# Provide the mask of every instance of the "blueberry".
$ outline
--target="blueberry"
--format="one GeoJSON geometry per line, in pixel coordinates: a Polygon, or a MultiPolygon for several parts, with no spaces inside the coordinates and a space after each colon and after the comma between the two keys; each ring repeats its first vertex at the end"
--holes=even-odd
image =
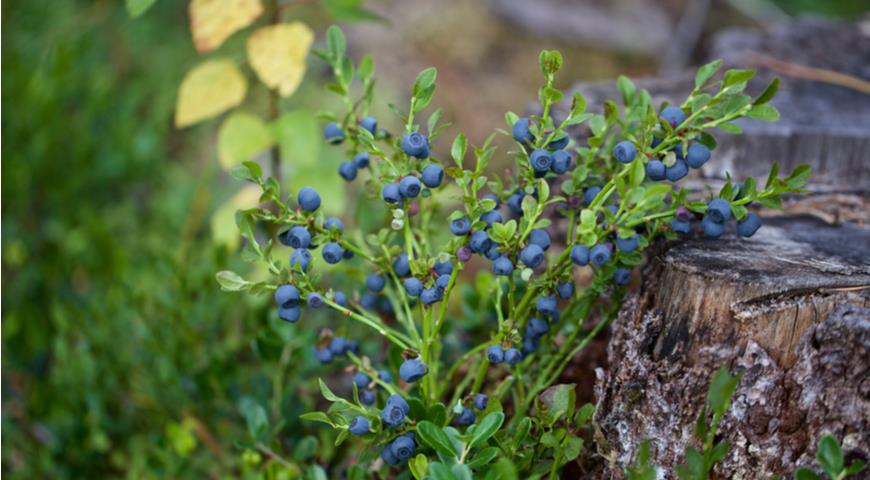
{"type": "Polygon", "coordinates": [[[450,229],[453,234],[457,236],[462,236],[466,235],[470,232],[471,228],[471,224],[470,220],[466,217],[461,217],[454,220],[450,223],[450,229]]]}
{"type": "Polygon", "coordinates": [[[468,246],[462,246],[457,250],[456,255],[458,260],[462,262],[467,262],[471,260],[473,253],[468,246]]]}
{"type": "Polygon", "coordinates": [[[334,122],[330,122],[325,126],[323,133],[325,140],[331,144],[335,145],[341,143],[344,139],[344,134],[341,128],[338,124],[334,122]]]}
{"type": "Polygon", "coordinates": [[[506,256],[501,256],[493,262],[492,270],[494,274],[500,276],[510,276],[513,272],[514,266],[510,259],[506,256]]]}
{"type": "Polygon", "coordinates": [[[535,305],[537,311],[545,314],[550,315],[554,314],[557,310],[557,301],[555,296],[549,296],[545,295],[538,298],[535,305]]]}
{"type": "Polygon", "coordinates": [[[401,463],[409,459],[414,454],[416,447],[415,441],[411,436],[404,435],[395,439],[390,446],[393,453],[397,460],[401,463]]]}
{"type": "Polygon", "coordinates": [[[723,234],[725,229],[725,225],[714,220],[708,215],[703,218],[702,223],[702,228],[705,236],[713,238],[718,238],[723,234]]]}
{"type": "Polygon", "coordinates": [[[319,348],[315,346],[313,347],[313,351],[315,358],[321,362],[322,364],[326,364],[331,362],[333,358],[333,355],[331,351],[328,347],[323,347],[319,348]]]}
{"type": "Polygon", "coordinates": [[[535,268],[541,264],[545,257],[544,250],[539,245],[533,244],[528,244],[520,253],[520,261],[530,268],[535,268]]]}
{"type": "Polygon", "coordinates": [[[568,282],[559,283],[556,288],[557,293],[561,299],[568,299],[572,297],[574,293],[575,287],[573,282],[567,281],[568,282]]]}
{"type": "Polygon", "coordinates": [[[402,197],[407,198],[414,198],[418,196],[422,188],[420,182],[418,178],[413,176],[406,176],[400,181],[399,186],[399,190],[402,197]]]}
{"type": "Polygon", "coordinates": [[[310,247],[311,236],[307,229],[304,227],[296,225],[290,229],[286,236],[289,246],[295,249],[306,248],[310,247]]]}
{"type": "Polygon", "coordinates": [[[388,383],[392,382],[393,378],[391,374],[386,370],[379,370],[378,373],[378,378],[380,378],[383,382],[388,383]]]}
{"type": "Polygon", "coordinates": [[[631,273],[630,269],[621,268],[617,268],[613,274],[613,282],[620,286],[629,284],[631,273]]]}
{"type": "Polygon", "coordinates": [[[378,305],[378,297],[371,293],[366,293],[361,296],[360,300],[360,304],[364,309],[372,311],[376,309],[378,305]]]}
{"type": "Polygon", "coordinates": [[[622,252],[629,253],[635,251],[638,247],[639,243],[638,236],[633,234],[631,237],[627,238],[617,236],[615,242],[618,249],[622,252]]]}
{"type": "Polygon", "coordinates": [[[364,373],[360,371],[355,374],[353,378],[353,382],[359,389],[363,389],[368,387],[368,386],[372,381],[371,377],[364,373]]]}
{"type": "Polygon", "coordinates": [[[436,280],[436,286],[442,290],[446,290],[449,284],[451,277],[451,275],[440,275],[436,280]]]}
{"type": "Polygon", "coordinates": [[[376,135],[377,131],[377,121],[374,117],[368,116],[363,118],[360,122],[360,127],[368,131],[373,135],[376,135]]]}
{"type": "Polygon", "coordinates": [[[522,201],[524,197],[524,193],[515,193],[510,196],[507,201],[507,204],[511,212],[516,216],[523,216],[522,205],[522,201]]]}
{"type": "Polygon", "coordinates": [[[646,168],[646,175],[650,180],[655,181],[661,181],[666,179],[666,169],[665,165],[662,161],[658,160],[652,160],[647,163],[646,168]]]}
{"type": "Polygon", "coordinates": [[[345,180],[349,182],[354,180],[357,176],[357,167],[354,162],[350,161],[342,161],[339,165],[338,172],[341,177],[345,180]]]}
{"type": "Polygon", "coordinates": [[[711,153],[708,147],[699,143],[695,143],[689,146],[686,159],[688,165],[693,168],[699,168],[703,165],[710,159],[711,153]]]}
{"type": "Polygon", "coordinates": [[[329,231],[333,231],[334,230],[340,232],[344,232],[344,225],[342,221],[336,217],[332,216],[328,217],[324,223],[324,228],[329,231]]]}
{"type": "Polygon", "coordinates": [[[374,404],[376,400],[376,395],[374,391],[368,389],[359,391],[359,395],[360,403],[367,406],[370,406],[374,404]]]}
{"type": "Polygon", "coordinates": [[[465,426],[472,425],[476,421],[476,417],[472,409],[465,407],[464,406],[463,410],[457,418],[456,420],[457,424],[461,426],[465,426]]]}
{"type": "Polygon", "coordinates": [[[496,203],[494,208],[498,208],[500,205],[500,200],[498,196],[494,194],[490,193],[483,195],[483,199],[491,200],[496,203]]]}
{"type": "Polygon", "coordinates": [[[436,287],[437,288],[429,288],[425,289],[421,292],[420,297],[421,302],[425,305],[430,305],[436,303],[442,299],[442,294],[440,290],[436,287]]]}
{"type": "Polygon", "coordinates": [[[569,255],[572,261],[575,265],[582,266],[588,265],[589,261],[590,253],[590,249],[583,245],[575,245],[571,250],[569,255]]]}
{"type": "Polygon", "coordinates": [[[508,365],[513,366],[519,363],[522,359],[522,353],[518,350],[514,348],[510,348],[505,351],[504,358],[505,361],[508,365]]]}
{"type": "Polygon", "coordinates": [[[402,149],[406,155],[421,159],[428,158],[430,151],[429,143],[427,137],[417,132],[412,132],[403,136],[401,144],[402,149]]]}
{"type": "Polygon", "coordinates": [[[311,253],[305,249],[296,249],[291,253],[290,258],[290,268],[296,271],[307,272],[309,268],[312,257],[311,253]]]}
{"type": "Polygon", "coordinates": [[[524,144],[533,142],[534,138],[530,131],[530,120],[526,117],[521,117],[512,125],[512,136],[516,141],[524,144]]]}
{"type": "Polygon", "coordinates": [[[590,260],[592,264],[597,266],[601,266],[605,264],[610,260],[612,253],[609,245],[605,244],[598,244],[593,247],[590,251],[590,260]]]}
{"type": "Polygon", "coordinates": [[[529,322],[527,326],[527,331],[531,336],[535,337],[539,337],[545,334],[549,331],[549,323],[545,320],[541,318],[537,317],[533,317],[529,322]]]}
{"type": "Polygon", "coordinates": [[[737,223],[737,231],[740,236],[745,237],[750,237],[754,235],[757,230],[762,226],[762,220],[756,213],[748,213],[745,218],[737,223]]]}
{"type": "Polygon", "coordinates": [[[691,228],[691,224],[689,220],[682,220],[678,218],[674,218],[671,223],[671,228],[675,233],[686,234],[690,232],[691,228]]]}
{"type": "Polygon", "coordinates": [[[567,135],[556,139],[552,140],[547,144],[547,148],[551,150],[560,150],[564,148],[568,145],[569,141],[569,137],[567,135]]]}
{"type": "Polygon", "coordinates": [[[360,351],[359,342],[353,340],[346,341],[345,352],[352,352],[356,355],[360,355],[360,351]]]}
{"type": "Polygon", "coordinates": [[[584,196],[584,201],[588,206],[592,203],[597,195],[601,192],[602,188],[598,186],[594,186],[592,187],[588,188],[584,191],[583,198],[584,196]]]}
{"type": "Polygon", "coordinates": [[[353,161],[357,169],[362,169],[368,167],[370,163],[370,155],[366,152],[361,152],[354,156],[353,161]]]}
{"type": "Polygon", "coordinates": [[[404,423],[404,420],[410,409],[406,401],[402,398],[400,394],[394,394],[388,398],[387,402],[381,414],[381,418],[383,422],[387,427],[394,428],[400,426],[404,423]]]}
{"type": "Polygon", "coordinates": [[[666,177],[668,181],[675,182],[685,177],[688,173],[688,166],[684,160],[677,159],[674,164],[670,167],[666,167],[666,177]]]}
{"type": "Polygon", "coordinates": [[[552,155],[552,160],[551,171],[556,174],[560,175],[566,173],[570,169],[571,159],[571,155],[567,151],[563,150],[556,150],[552,155]]]}
{"type": "Polygon", "coordinates": [[[542,229],[533,229],[529,234],[529,243],[538,245],[545,251],[549,249],[551,242],[549,234],[546,230],[542,229]]]}
{"type": "Polygon", "coordinates": [[[430,188],[436,188],[440,186],[443,180],[444,172],[443,168],[439,165],[434,163],[426,166],[422,171],[421,177],[423,184],[430,188]]]}
{"type": "Polygon", "coordinates": [[[492,242],[488,234],[484,231],[475,231],[471,236],[469,242],[469,246],[472,251],[476,253],[484,253],[492,246],[492,242]]]}
{"type": "Polygon", "coordinates": [[[319,308],[323,306],[323,299],[321,295],[315,292],[312,292],[307,295],[306,302],[306,306],[313,308],[319,308]]]}
{"type": "Polygon", "coordinates": [[[411,272],[410,268],[409,259],[407,254],[403,253],[393,260],[392,266],[394,272],[399,278],[403,278],[409,276],[411,272]]]}
{"type": "Polygon", "coordinates": [[[664,140],[661,138],[653,136],[651,143],[651,147],[654,148],[655,148],[664,140]]]}
{"type": "Polygon", "coordinates": [[[716,198],[707,203],[707,216],[713,221],[717,223],[724,223],[731,218],[731,208],[730,204],[727,200],[720,198],[716,198]]]}
{"type": "Polygon", "coordinates": [[[369,421],[363,416],[357,416],[350,422],[348,430],[354,435],[359,436],[365,435],[369,431],[370,425],[369,421]]]}
{"type": "Polygon", "coordinates": [[[274,297],[277,305],[284,308],[291,308],[299,305],[300,295],[298,288],[292,285],[282,285],[276,289],[274,297]]]}
{"type": "Polygon", "coordinates": [[[400,365],[399,373],[400,378],[407,383],[413,383],[419,380],[428,373],[428,366],[424,363],[417,359],[407,359],[400,365]]]}
{"type": "Polygon", "coordinates": [[[487,348],[487,357],[488,361],[492,364],[501,364],[504,360],[504,350],[498,345],[493,345],[487,348]]]}
{"type": "Polygon", "coordinates": [[[333,301],[337,304],[341,306],[347,306],[347,297],[343,292],[339,291],[334,291],[333,294],[334,299],[333,301]]]}
{"type": "Polygon", "coordinates": [[[491,227],[493,223],[503,223],[504,220],[501,214],[498,210],[491,210],[481,215],[480,220],[486,223],[487,227],[491,227]]]}
{"type": "Polygon", "coordinates": [[[366,285],[369,290],[373,292],[377,293],[383,290],[386,284],[386,280],[384,276],[373,272],[367,276],[366,281],[366,285]]]}
{"type": "Polygon", "coordinates": [[[539,338],[531,337],[527,337],[523,339],[522,346],[522,352],[521,352],[524,356],[533,353],[538,349],[539,345],[539,338]]]}
{"type": "Polygon", "coordinates": [[[617,143],[613,151],[614,158],[621,163],[626,164],[631,163],[637,155],[637,149],[633,143],[627,140],[617,143]]]}
{"type": "Polygon", "coordinates": [[[532,168],[536,174],[546,174],[549,170],[552,164],[553,160],[549,153],[545,150],[541,149],[536,149],[530,155],[530,163],[532,168]]]}
{"type": "Polygon", "coordinates": [[[318,209],[321,204],[321,199],[318,193],[312,187],[304,187],[297,193],[297,201],[302,210],[308,212],[312,212],[318,209]]]}
{"type": "Polygon", "coordinates": [[[494,261],[503,255],[499,250],[499,244],[492,242],[492,244],[488,250],[485,253],[486,258],[492,261],[494,261]]]}
{"type": "Polygon", "coordinates": [[[393,466],[397,466],[401,463],[395,455],[392,450],[392,444],[387,444],[382,450],[380,456],[386,464],[393,466]]]}
{"type": "Polygon", "coordinates": [[[399,184],[393,183],[384,185],[382,192],[382,196],[383,200],[389,203],[397,203],[401,200],[401,196],[399,184]]]}
{"type": "Polygon", "coordinates": [[[481,410],[485,410],[488,404],[488,396],[484,394],[480,393],[473,398],[473,404],[476,409],[481,410]]]}
{"type": "Polygon", "coordinates": [[[393,315],[395,310],[393,305],[389,298],[385,297],[380,298],[379,308],[380,312],[389,315],[393,315]]]}
{"type": "Polygon", "coordinates": [[[339,336],[333,338],[329,346],[329,348],[333,356],[335,357],[344,355],[347,349],[347,340],[343,337],[339,336]]]}
{"type": "Polygon", "coordinates": [[[325,261],[330,264],[334,264],[339,263],[342,258],[344,253],[344,249],[336,242],[331,242],[323,246],[322,252],[322,256],[325,261]]]}
{"type": "Polygon", "coordinates": [[[449,262],[444,262],[436,261],[432,269],[439,275],[449,275],[453,273],[454,268],[452,263],[448,261],[449,262]]]}
{"type": "Polygon", "coordinates": [[[296,323],[300,319],[301,315],[301,310],[298,306],[294,306],[289,308],[279,307],[278,314],[281,319],[290,323],[296,323]]]}
{"type": "Polygon", "coordinates": [[[660,112],[660,117],[670,124],[671,128],[676,128],[680,125],[685,121],[687,117],[685,113],[678,107],[674,106],[669,106],[664,109],[660,112]]]}

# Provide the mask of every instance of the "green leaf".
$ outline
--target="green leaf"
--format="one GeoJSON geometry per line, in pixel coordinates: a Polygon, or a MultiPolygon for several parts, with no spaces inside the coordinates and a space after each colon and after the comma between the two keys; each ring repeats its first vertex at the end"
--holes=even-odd
{"type": "Polygon", "coordinates": [[[434,404],[429,407],[426,414],[426,418],[433,423],[438,426],[442,426],[445,424],[447,417],[447,413],[445,405],[439,402],[434,404]]]}
{"type": "Polygon", "coordinates": [[[838,442],[833,436],[824,435],[819,442],[816,457],[819,464],[828,476],[833,479],[837,477],[844,467],[844,460],[842,450],[838,442]]]}
{"type": "Polygon", "coordinates": [[[577,412],[575,416],[575,424],[578,429],[585,427],[589,420],[591,419],[595,412],[595,407],[592,403],[587,403],[582,406],[577,412]]]}
{"type": "Polygon", "coordinates": [[[332,25],[327,30],[327,49],[334,64],[339,64],[341,58],[345,55],[346,49],[346,41],[342,31],[337,25],[332,25]]]}
{"type": "Polygon", "coordinates": [[[721,67],[722,61],[718,59],[711,62],[700,67],[696,74],[695,81],[695,88],[700,89],[718,70],[721,67]]]}
{"type": "Polygon", "coordinates": [[[794,477],[795,480],[821,480],[819,476],[814,472],[806,468],[800,468],[795,472],[794,477]]]}
{"type": "Polygon", "coordinates": [[[239,404],[240,411],[245,418],[249,434],[256,440],[260,440],[267,434],[269,426],[268,416],[265,409],[258,403],[250,397],[244,397],[239,404]]]}
{"type": "Polygon", "coordinates": [[[310,412],[300,415],[300,419],[311,421],[316,421],[328,424],[329,425],[334,426],[334,424],[325,412],[315,411],[314,412],[310,412]]]}
{"type": "Polygon", "coordinates": [[[422,441],[441,454],[450,457],[454,457],[458,454],[453,447],[453,445],[446,433],[438,426],[428,420],[424,420],[417,424],[416,431],[422,441]]]}
{"type": "Polygon", "coordinates": [[[802,188],[808,181],[812,173],[811,167],[805,164],[801,164],[795,168],[791,174],[785,179],[785,181],[789,188],[795,190],[802,188]]]}
{"type": "Polygon", "coordinates": [[[560,419],[566,416],[570,418],[573,414],[576,400],[575,384],[562,384],[552,386],[540,394],[538,398],[541,402],[544,408],[544,417],[549,424],[553,424],[560,419]]]}
{"type": "Polygon", "coordinates": [[[337,20],[350,21],[350,22],[361,21],[375,21],[384,22],[387,20],[375,13],[363,7],[362,0],[323,0],[323,4],[329,14],[337,20]]]}
{"type": "Polygon", "coordinates": [[[749,70],[733,69],[725,72],[723,83],[723,87],[727,87],[738,84],[747,82],[749,80],[754,77],[756,72],[753,70],[749,70]]]}
{"type": "Polygon", "coordinates": [[[471,440],[469,442],[469,447],[476,447],[485,443],[492,435],[496,433],[501,426],[504,420],[504,414],[501,412],[492,412],[485,417],[474,430],[471,440]]]}
{"type": "Polygon", "coordinates": [[[217,281],[220,285],[223,291],[243,291],[248,289],[252,284],[252,282],[247,281],[234,272],[225,270],[217,273],[216,276],[217,281]]]}
{"type": "Polygon", "coordinates": [[[771,82],[759,96],[753,101],[753,105],[760,105],[765,104],[774,98],[778,90],[780,81],[779,78],[774,78],[771,82]]]}
{"type": "Polygon", "coordinates": [[[641,158],[638,158],[633,161],[632,166],[630,177],[630,185],[633,187],[638,187],[642,183],[645,178],[645,169],[644,164],[641,158]]]}
{"type": "Polygon", "coordinates": [[[562,67],[563,59],[560,52],[553,50],[554,51],[543,50],[539,57],[539,62],[542,73],[546,76],[549,77],[557,72],[562,67]]]}
{"type": "Polygon", "coordinates": [[[516,480],[518,476],[516,467],[510,459],[506,457],[502,457],[488,470],[485,479],[488,480],[516,480]]]}
{"type": "Polygon", "coordinates": [[[451,471],[458,480],[473,480],[473,475],[471,470],[467,465],[459,463],[461,464],[456,464],[451,467],[451,471]]]}
{"type": "Polygon", "coordinates": [[[498,456],[500,450],[496,447],[490,447],[483,449],[475,455],[473,457],[468,463],[468,466],[473,469],[479,468],[489,463],[498,456]]]}
{"type": "Polygon", "coordinates": [[[139,17],[152,7],[156,0],[126,0],[125,5],[128,13],[130,17],[135,18],[139,17]]]}
{"type": "Polygon", "coordinates": [[[856,460],[843,471],[847,475],[853,475],[859,473],[864,470],[866,466],[864,462],[859,460],[856,460]]]}
{"type": "Polygon", "coordinates": [[[318,380],[321,393],[324,398],[330,402],[343,401],[340,397],[336,396],[329,388],[323,380],[319,378],[318,380]]]}
{"type": "Polygon", "coordinates": [[[774,122],[780,120],[780,113],[776,108],[769,104],[754,105],[749,111],[747,115],[751,118],[758,120],[769,122],[774,122]]]}
{"type": "Polygon", "coordinates": [[[422,454],[417,454],[409,463],[409,467],[414,478],[418,480],[421,480],[425,477],[426,473],[429,469],[429,464],[428,460],[426,456],[422,454]]]}
{"type": "Polygon", "coordinates": [[[434,87],[437,75],[437,71],[435,67],[430,67],[420,72],[416,78],[412,92],[413,97],[419,97],[425,92],[433,87],[434,87]]]}
{"type": "Polygon", "coordinates": [[[634,97],[636,91],[636,87],[632,81],[627,77],[620,75],[617,80],[617,87],[621,95],[624,105],[630,105],[634,97]]]}
{"type": "Polygon", "coordinates": [[[734,134],[739,134],[743,132],[743,129],[739,126],[735,124],[729,123],[718,124],[718,128],[727,133],[734,134]]]}
{"type": "Polygon", "coordinates": [[[576,117],[584,113],[587,107],[587,103],[585,98],[580,91],[575,92],[572,98],[571,117],[576,117]]]}
{"type": "Polygon", "coordinates": [[[726,412],[730,403],[730,400],[740,381],[741,375],[732,376],[725,367],[716,370],[708,390],[708,404],[713,412],[722,415],[726,412]]]}
{"type": "Polygon", "coordinates": [[[532,420],[528,417],[524,417],[517,426],[512,443],[512,450],[516,451],[526,437],[532,426],[532,420]]]}
{"type": "Polygon", "coordinates": [[[463,133],[460,133],[455,139],[452,145],[451,150],[451,155],[458,167],[461,168],[463,167],[463,162],[467,149],[467,139],[463,133]]]}
{"type": "Polygon", "coordinates": [[[434,462],[429,464],[429,473],[434,480],[458,480],[457,478],[447,466],[439,462],[434,462]]]}

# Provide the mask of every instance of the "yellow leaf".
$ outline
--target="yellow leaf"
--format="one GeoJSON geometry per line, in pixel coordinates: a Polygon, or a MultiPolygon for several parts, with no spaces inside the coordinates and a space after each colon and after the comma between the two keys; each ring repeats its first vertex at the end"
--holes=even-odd
{"type": "Polygon", "coordinates": [[[196,66],[187,73],[180,86],[176,104],[175,125],[180,128],[186,127],[217,115],[239,104],[244,98],[247,86],[246,81],[239,69],[231,60],[208,60],[196,66]]]}
{"type": "Polygon", "coordinates": [[[263,8],[260,0],[191,0],[189,6],[189,12],[193,39],[197,50],[202,54],[218,47],[230,36],[235,32],[251,24],[262,13],[263,8]]]}
{"type": "Polygon", "coordinates": [[[245,112],[235,112],[224,120],[218,132],[218,156],[222,167],[227,170],[268,148],[274,143],[272,133],[263,121],[255,115],[245,112]]]}
{"type": "Polygon", "coordinates": [[[259,199],[261,192],[260,186],[255,185],[246,185],[216,210],[212,216],[210,224],[213,239],[215,243],[226,245],[229,250],[234,250],[238,247],[240,240],[240,234],[235,223],[235,214],[237,210],[257,207],[259,204],[259,199]]]}
{"type": "Polygon", "coordinates": [[[248,37],[247,46],[249,63],[262,82],[270,88],[278,90],[281,96],[286,97],[294,93],[303,79],[306,67],[306,58],[314,38],[314,34],[308,26],[300,22],[263,27],[255,31],[248,37]]]}

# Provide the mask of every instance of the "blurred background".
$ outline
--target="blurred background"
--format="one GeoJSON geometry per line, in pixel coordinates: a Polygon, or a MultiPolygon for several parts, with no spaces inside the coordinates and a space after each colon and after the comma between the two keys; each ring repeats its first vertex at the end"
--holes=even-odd
{"type": "MultiPolygon", "coordinates": [[[[203,59],[218,55],[237,60],[248,78],[254,75],[244,63],[244,34],[234,34],[215,52],[200,56],[191,38],[187,2],[160,0],[135,19],[121,1],[28,0],[2,4],[2,473],[12,478],[192,478],[317,476],[348,460],[324,428],[297,420],[300,413],[311,410],[320,397],[311,378],[342,373],[339,366],[320,367],[309,355],[316,328],[291,327],[278,321],[267,297],[221,293],[213,275],[223,269],[251,273],[239,257],[233,210],[252,201],[218,163],[217,138],[220,117],[180,130],[172,124],[179,84],[187,71],[203,59]],[[264,468],[269,452],[255,453],[245,441],[261,413],[265,413],[282,454],[293,465],[280,472],[264,468]]],[[[384,124],[397,124],[386,103],[403,104],[416,74],[428,65],[438,67],[438,89],[433,103],[444,109],[444,118],[454,124],[441,139],[449,142],[461,128],[476,144],[494,129],[504,127],[504,112],[532,109],[540,76],[536,60],[541,49],[560,49],[566,60],[559,87],[612,79],[621,74],[644,77],[677,75],[706,59],[714,35],[734,26],[760,32],[807,15],[834,21],[859,21],[870,8],[867,0],[438,0],[366,0],[359,10],[343,8],[355,1],[277,1],[281,20],[304,20],[316,34],[315,46],[322,46],[325,27],[336,22],[345,28],[352,57],[371,53],[377,63],[379,116],[384,124]]],[[[313,184],[323,193],[328,211],[351,217],[357,204],[344,196],[345,185],[335,172],[341,153],[322,144],[316,112],[337,106],[323,86],[330,72],[311,55],[304,82],[293,96],[277,101],[286,182],[313,184]]],[[[240,110],[268,115],[270,96],[263,85],[253,82],[240,110]]],[[[468,311],[458,319],[471,329],[476,321],[468,311]]],[[[321,320],[350,335],[355,332],[331,319],[321,320]]]]}

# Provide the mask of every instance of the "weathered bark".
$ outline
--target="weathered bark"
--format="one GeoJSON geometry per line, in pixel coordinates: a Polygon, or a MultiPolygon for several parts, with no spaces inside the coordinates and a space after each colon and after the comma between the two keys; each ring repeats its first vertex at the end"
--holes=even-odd
{"type": "Polygon", "coordinates": [[[612,329],[608,372],[600,371],[596,390],[598,422],[607,441],[613,476],[620,479],[622,469],[631,462],[640,442],[647,438],[654,444],[654,460],[673,478],[674,466],[682,462],[687,445],[699,446],[692,436],[694,422],[704,405],[707,387],[713,372],[720,366],[745,373],[719,432],[732,446],[728,456],[717,469],[720,478],[770,478],[773,474],[790,475],[798,465],[811,465],[819,437],[827,431],[841,439],[850,455],[870,458],[870,307],[870,231],[852,226],[832,227],[809,217],[773,219],[752,238],[696,239],[675,247],[649,264],[641,290],[627,301],[612,329]]]}
{"type": "MultiPolygon", "coordinates": [[[[807,19],[797,24],[778,27],[767,33],[737,29],[724,31],[714,38],[710,58],[723,58],[723,68],[756,68],[759,74],[748,84],[747,93],[758,95],[775,75],[781,78],[779,94],[771,103],[781,111],[781,118],[776,124],[747,119],[736,122],[745,129],[742,135],[716,134],[719,146],[701,172],[707,179],[724,179],[727,172],[739,180],[748,176],[765,177],[774,161],[779,161],[783,171],[789,171],[799,164],[808,164],[814,169],[809,188],[815,191],[870,191],[870,94],[839,86],[792,76],[770,62],[771,58],[799,65],[835,71],[866,80],[870,78],[870,35],[863,33],[858,24],[842,24],[807,19]]],[[[655,102],[681,103],[694,87],[694,73],[667,78],[639,80],[638,86],[649,90],[655,102]]],[[[588,105],[601,105],[605,98],[620,98],[613,82],[576,86],[586,96],[588,105]]],[[[564,115],[568,106],[566,102],[556,115],[564,115]]]]}

